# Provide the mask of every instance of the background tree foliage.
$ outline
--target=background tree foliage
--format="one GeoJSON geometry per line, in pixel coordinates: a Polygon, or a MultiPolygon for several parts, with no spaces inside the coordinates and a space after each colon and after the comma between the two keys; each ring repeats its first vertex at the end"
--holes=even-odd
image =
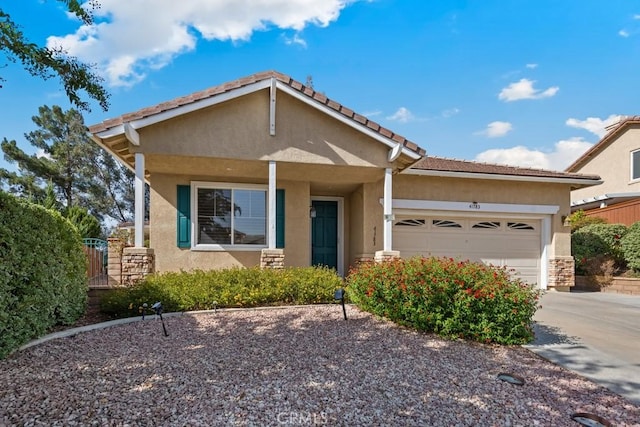
{"type": "Polygon", "coordinates": [[[110,218],[119,222],[131,221],[133,215],[134,193],[134,174],[115,160],[110,154],[94,143],[90,139],[81,114],[73,109],[65,111],[59,106],[41,106],[38,115],[32,118],[38,129],[25,134],[25,138],[38,151],[30,156],[22,150],[15,141],[4,138],[0,146],[8,163],[16,164],[18,168],[16,172],[0,168],[0,186],[9,192],[60,211],[64,214],[74,207],[82,207],[101,221],[110,218]],[[53,194],[47,195],[47,186],[50,182],[53,194]]]}
{"type": "MultiPolygon", "coordinates": [[[[89,103],[82,100],[79,92],[84,91],[91,98],[97,101],[103,110],[107,111],[109,95],[102,85],[103,79],[92,71],[93,65],[83,63],[76,58],[68,55],[61,49],[52,49],[38,45],[29,41],[21,30],[19,25],[0,6],[0,50],[10,62],[19,62],[33,76],[47,79],[58,76],[71,103],[81,110],[90,111],[89,103]]],[[[65,4],[68,11],[78,17],[86,25],[93,23],[92,10],[100,6],[96,0],[88,1],[83,9],[81,2],[77,0],[56,0],[65,4]]],[[[0,75],[0,82],[4,81],[0,75]]]]}

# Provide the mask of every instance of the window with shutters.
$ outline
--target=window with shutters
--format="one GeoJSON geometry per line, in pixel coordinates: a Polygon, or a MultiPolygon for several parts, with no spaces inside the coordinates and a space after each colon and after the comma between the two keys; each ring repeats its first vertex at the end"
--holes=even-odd
{"type": "Polygon", "coordinates": [[[236,248],[241,249],[264,248],[267,244],[267,187],[263,185],[255,185],[220,183],[200,183],[192,183],[193,211],[195,234],[194,248],[207,249],[225,249],[236,248]]]}

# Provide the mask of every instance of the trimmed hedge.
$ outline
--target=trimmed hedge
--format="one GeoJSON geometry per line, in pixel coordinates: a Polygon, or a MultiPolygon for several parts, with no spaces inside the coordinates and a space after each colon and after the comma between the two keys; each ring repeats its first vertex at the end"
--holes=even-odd
{"type": "Polygon", "coordinates": [[[83,251],[81,239],[74,226],[56,212],[17,198],[0,191],[0,358],[5,356],[31,339],[39,337],[56,324],[71,324],[85,313],[87,299],[86,257],[83,251]]]}
{"type": "Polygon", "coordinates": [[[591,224],[585,226],[574,232],[571,236],[571,248],[575,263],[577,274],[584,274],[589,272],[587,267],[590,259],[600,256],[612,257],[618,266],[625,264],[625,256],[622,249],[621,243],[628,230],[626,226],[622,224],[591,224]]]}
{"type": "Polygon", "coordinates": [[[636,222],[629,227],[627,232],[621,240],[621,247],[627,266],[635,272],[640,271],[640,222],[636,222]]]}
{"type": "Polygon", "coordinates": [[[467,261],[459,261],[449,258],[416,258],[399,259],[382,263],[364,262],[351,271],[347,279],[347,290],[352,301],[364,310],[389,319],[397,323],[423,331],[433,332],[446,338],[464,338],[488,343],[511,344],[522,344],[533,340],[532,318],[537,308],[539,292],[531,286],[510,277],[507,270],[467,261]]]}
{"type": "Polygon", "coordinates": [[[288,268],[280,270],[252,267],[205,271],[197,270],[186,272],[168,272],[149,276],[134,286],[110,290],[101,298],[101,311],[113,317],[127,317],[139,315],[142,304],[146,303],[150,306],[157,301],[162,302],[165,311],[172,312],[213,309],[215,307],[249,307],[273,305],[287,305],[325,303],[333,302],[334,291],[342,285],[342,280],[332,269],[317,267],[288,268]]]}

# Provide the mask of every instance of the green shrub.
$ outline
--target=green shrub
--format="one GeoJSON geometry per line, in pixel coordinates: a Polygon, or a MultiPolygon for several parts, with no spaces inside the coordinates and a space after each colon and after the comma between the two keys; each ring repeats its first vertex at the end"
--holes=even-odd
{"type": "Polygon", "coordinates": [[[74,227],[58,213],[0,192],[0,357],[3,357],[29,340],[42,335],[55,324],[71,324],[83,314],[86,308],[87,293],[86,274],[86,260],[80,237],[74,227]]]}
{"type": "Polygon", "coordinates": [[[604,224],[608,222],[604,218],[593,216],[587,216],[583,210],[578,210],[570,215],[568,219],[571,226],[571,231],[572,233],[588,225],[597,224],[604,224]]]}
{"type": "Polygon", "coordinates": [[[161,301],[166,312],[210,309],[216,307],[250,307],[270,305],[307,304],[332,302],[335,289],[342,287],[342,280],[332,269],[315,267],[288,268],[280,270],[252,267],[205,271],[197,270],[186,272],[170,272],[152,275],[132,287],[113,290],[104,295],[101,301],[101,311],[113,317],[137,316],[143,303],[152,304],[157,301],[161,301]]]}
{"type": "Polygon", "coordinates": [[[593,224],[582,227],[571,235],[571,239],[572,253],[574,257],[577,274],[586,273],[585,266],[589,263],[590,259],[599,256],[609,256],[613,258],[617,265],[623,265],[625,261],[621,246],[621,241],[627,232],[627,227],[622,224],[593,224]]]}
{"type": "Polygon", "coordinates": [[[625,236],[621,240],[621,248],[627,266],[635,272],[640,272],[640,222],[636,222],[630,226],[625,236]]]}
{"type": "Polygon", "coordinates": [[[491,267],[467,261],[458,261],[448,258],[424,258],[417,257],[406,260],[399,259],[383,263],[363,263],[349,273],[347,280],[347,291],[352,301],[362,309],[404,325],[420,330],[434,332],[446,338],[465,338],[479,341],[506,344],[519,344],[529,342],[533,337],[531,321],[537,307],[538,291],[518,280],[512,279],[504,268],[491,267]]]}

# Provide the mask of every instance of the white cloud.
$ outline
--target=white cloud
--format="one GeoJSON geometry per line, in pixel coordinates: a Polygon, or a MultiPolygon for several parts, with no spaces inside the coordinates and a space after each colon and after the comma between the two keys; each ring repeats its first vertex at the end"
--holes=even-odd
{"type": "Polygon", "coordinates": [[[589,117],[584,120],[579,120],[574,118],[570,118],[566,121],[566,125],[570,126],[575,128],[584,129],[596,135],[601,138],[605,136],[607,132],[606,127],[616,123],[621,119],[621,115],[610,115],[607,119],[602,119],[595,117],[589,117]]]}
{"type": "Polygon", "coordinates": [[[397,121],[401,123],[406,123],[415,119],[415,117],[408,109],[404,107],[400,107],[393,115],[389,116],[386,117],[387,120],[397,121]]]}
{"type": "Polygon", "coordinates": [[[635,14],[633,17],[634,20],[640,20],[640,14],[635,14]]]}
{"type": "Polygon", "coordinates": [[[630,33],[627,31],[623,29],[619,31],[618,34],[619,35],[622,37],[627,38],[630,36],[630,33]]]}
{"type": "Polygon", "coordinates": [[[45,152],[44,149],[40,148],[38,148],[35,154],[38,159],[43,158],[43,157],[48,159],[51,160],[52,158],[51,154],[45,152]]]}
{"type": "Polygon", "coordinates": [[[490,138],[500,137],[504,136],[512,130],[513,128],[512,124],[508,122],[499,121],[495,121],[488,124],[486,129],[474,133],[477,135],[482,135],[486,136],[490,138]]]}
{"type": "Polygon", "coordinates": [[[244,41],[249,39],[254,31],[265,31],[271,28],[294,30],[296,34],[290,43],[303,44],[304,40],[297,34],[309,25],[325,27],[338,18],[341,10],[355,0],[262,0],[258,2],[251,0],[194,0],[178,2],[171,0],[139,0],[133,1],[111,0],[101,0],[99,9],[94,10],[95,23],[89,26],[81,25],[75,33],[48,37],[47,47],[63,47],[69,55],[77,57],[84,62],[96,64],[111,86],[130,86],[144,79],[149,69],[158,69],[167,65],[178,55],[194,49],[198,40],[244,41]]]}
{"type": "Polygon", "coordinates": [[[367,117],[371,117],[378,116],[382,114],[382,111],[378,110],[374,110],[370,111],[367,111],[362,113],[363,116],[367,117]]]}
{"type": "Polygon", "coordinates": [[[578,137],[560,141],[555,144],[553,151],[549,152],[545,152],[538,150],[533,150],[523,146],[518,146],[506,149],[491,149],[477,155],[475,159],[477,161],[490,163],[532,168],[554,170],[564,170],[589,148],[594,144],[578,137]]]}
{"type": "Polygon", "coordinates": [[[512,83],[501,91],[498,97],[501,100],[508,102],[526,99],[540,99],[554,96],[558,92],[559,88],[558,86],[550,87],[544,91],[533,88],[534,81],[524,78],[516,82],[512,83]]]}
{"type": "Polygon", "coordinates": [[[460,113],[461,110],[457,108],[454,107],[454,108],[447,109],[442,111],[440,115],[444,118],[449,118],[456,115],[460,113]]]}
{"type": "Polygon", "coordinates": [[[297,32],[292,38],[289,38],[285,37],[285,43],[288,45],[297,44],[303,47],[303,48],[307,48],[307,44],[305,40],[302,38],[300,36],[297,32]]]}
{"type": "Polygon", "coordinates": [[[526,63],[526,68],[530,69],[534,69],[538,67],[538,64],[536,63],[528,63],[527,65],[526,63]]]}

